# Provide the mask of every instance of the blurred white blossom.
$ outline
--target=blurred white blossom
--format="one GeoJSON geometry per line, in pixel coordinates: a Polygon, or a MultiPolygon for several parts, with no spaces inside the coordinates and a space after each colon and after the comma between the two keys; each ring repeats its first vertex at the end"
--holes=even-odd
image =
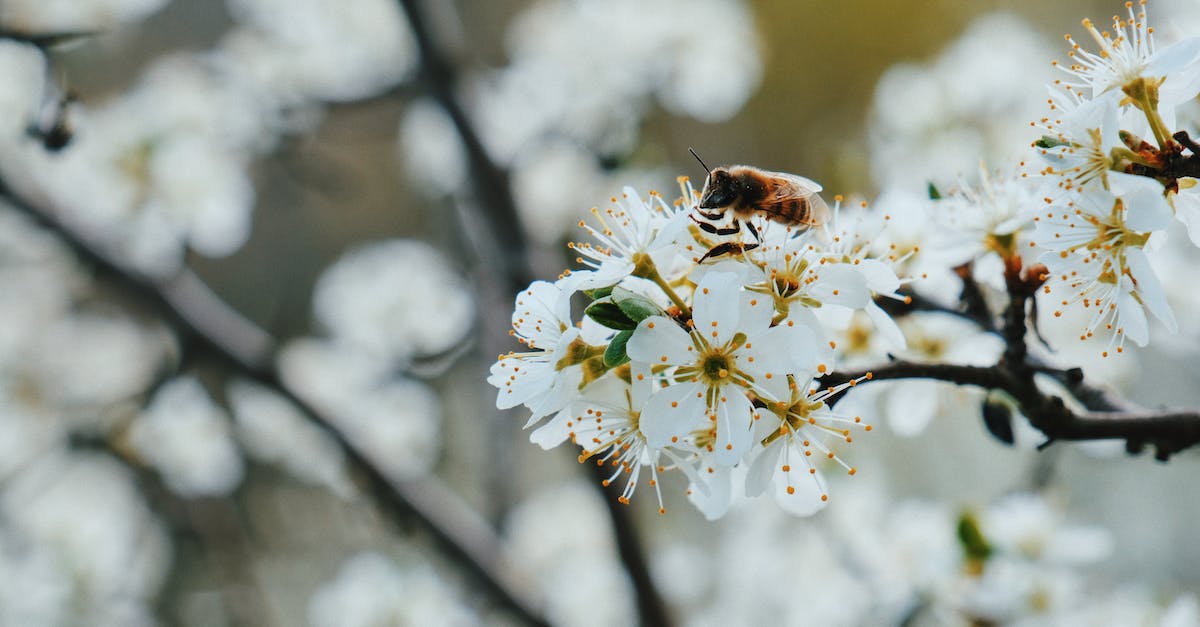
{"type": "Polygon", "coordinates": [[[936,58],[925,64],[900,63],[887,70],[877,85],[871,115],[870,137],[872,174],[878,186],[922,192],[929,180],[945,183],[974,170],[981,159],[994,164],[1012,163],[1028,153],[1033,136],[1019,131],[1038,115],[1046,100],[1037,84],[1051,81],[1051,48],[1032,25],[1010,13],[992,13],[976,18],[961,35],[936,58]]]}
{"type": "Polygon", "coordinates": [[[168,487],[185,497],[225,495],[232,491],[243,479],[243,461],[232,436],[228,417],[213,401],[198,380],[190,377],[179,377],[162,385],[141,414],[130,428],[129,439],[136,452],[160,473],[168,487]]]}
{"type": "Polygon", "coordinates": [[[0,0],[0,24],[21,32],[39,33],[85,32],[91,30],[109,28],[124,23],[137,21],[157,11],[171,0],[0,0]]]}
{"type": "Polygon", "coordinates": [[[414,70],[417,62],[416,43],[399,4],[390,0],[350,0],[333,4],[319,0],[226,0],[234,20],[241,26],[227,36],[221,47],[240,61],[245,70],[256,82],[267,86],[287,100],[312,99],[331,101],[350,101],[373,96],[407,78],[414,70]]]}
{"type": "Polygon", "coordinates": [[[440,457],[442,409],[439,397],[424,384],[396,375],[379,362],[355,349],[316,340],[301,340],[290,343],[283,355],[281,365],[285,381],[316,406],[347,439],[383,470],[395,479],[410,478],[428,472],[440,457]]]}
{"type": "Polygon", "coordinates": [[[360,349],[403,364],[416,357],[436,355],[450,350],[464,338],[472,327],[475,313],[473,299],[464,280],[449,267],[445,258],[434,248],[423,242],[397,239],[366,244],[344,255],[322,274],[314,290],[313,305],[315,316],[334,338],[355,345],[360,349]]]}
{"type": "Polygon", "coordinates": [[[442,107],[431,100],[423,99],[409,104],[400,123],[399,136],[399,150],[402,163],[408,174],[411,188],[418,194],[429,199],[450,195],[466,183],[467,171],[467,157],[457,130],[449,116],[442,107]]]}
{"type": "Polygon", "coordinates": [[[378,625],[425,625],[466,626],[479,624],[479,617],[459,599],[457,591],[439,577],[431,567],[413,558],[400,565],[379,553],[363,552],[346,561],[335,578],[320,587],[310,599],[307,618],[314,627],[372,627],[378,625]]]}
{"type": "Polygon", "coordinates": [[[293,404],[263,386],[247,381],[238,380],[229,385],[228,394],[235,420],[238,440],[250,455],[262,461],[277,464],[293,475],[307,482],[328,487],[340,495],[348,495],[351,488],[344,466],[344,454],[332,438],[304,417],[293,404]]]}
{"type": "Polygon", "coordinates": [[[512,554],[519,557],[523,572],[530,574],[541,591],[547,617],[553,624],[596,625],[631,624],[635,619],[634,595],[627,577],[617,561],[611,528],[607,516],[595,490],[583,483],[572,482],[544,488],[512,510],[505,523],[507,544],[512,554]]]}
{"type": "Polygon", "coordinates": [[[171,551],[166,533],[147,509],[129,471],[111,459],[93,454],[77,454],[59,451],[46,455],[5,486],[0,501],[4,522],[0,529],[0,578],[6,579],[5,594],[17,594],[25,585],[23,598],[0,604],[0,617],[9,618],[7,610],[40,614],[22,616],[36,624],[53,624],[57,621],[122,624],[118,621],[99,621],[104,615],[122,615],[140,619],[126,624],[149,624],[149,608],[166,578],[171,551]]]}

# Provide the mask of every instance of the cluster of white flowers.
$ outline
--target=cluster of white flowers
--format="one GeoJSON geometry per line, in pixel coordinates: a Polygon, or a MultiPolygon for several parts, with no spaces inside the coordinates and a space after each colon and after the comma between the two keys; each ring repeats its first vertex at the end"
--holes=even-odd
{"type": "MultiPolygon", "coordinates": [[[[839,207],[833,221],[808,230],[758,216],[734,219],[730,229],[716,229],[698,212],[698,195],[684,179],[681,198],[671,205],[653,191],[646,200],[629,188],[605,210],[593,209],[594,221],[580,223],[593,240],[570,245],[586,269],[565,273],[555,282],[537,282],[517,296],[512,332],[528,351],[503,355],[491,370],[500,408],[528,407],[533,440],[547,449],[569,439],[582,448],[581,459],[612,467],[611,482],[625,472],[625,501],[646,472],[657,489],[661,472],[678,469],[688,477],[690,497],[709,517],[720,516],[738,491],[757,496],[773,484],[785,509],[803,514],[818,510],[828,497],[820,473],[830,465],[855,473],[830,447],[835,440],[849,441],[862,419],[853,412],[830,411],[824,400],[844,390],[823,385],[820,378],[838,365],[874,363],[896,354],[915,360],[987,366],[999,358],[1002,345],[987,320],[979,331],[955,332],[959,326],[922,313],[897,325],[875,300],[900,296],[898,288],[909,279],[915,291],[951,308],[965,286],[993,316],[1004,308],[1011,283],[1038,284],[1038,301],[1058,318],[1076,305],[1089,312],[1079,335],[1086,340],[1098,331],[1108,342],[1101,354],[1124,351],[1125,338],[1144,346],[1150,338],[1146,310],[1175,330],[1173,315],[1144,250],[1175,215],[1190,226],[1200,161],[1187,134],[1174,132],[1175,108],[1200,93],[1200,39],[1188,39],[1156,52],[1141,6],[1130,5],[1115,34],[1102,34],[1084,23],[1103,50],[1093,55],[1071,41],[1074,63],[1050,100],[1053,114],[1033,124],[1050,133],[1035,143],[1046,167],[1035,167],[1036,155],[1004,172],[981,170],[977,183],[961,182],[944,195],[930,182],[926,200],[900,189],[880,202],[886,209],[860,212],[851,221],[839,207]],[[580,317],[570,304],[579,292],[587,297],[580,317]],[[892,210],[921,218],[891,220],[892,210]]],[[[981,394],[943,396],[944,384],[903,382],[873,393],[874,405],[901,434],[918,434],[937,411],[981,404],[981,394]]],[[[945,58],[975,58],[970,43],[945,58]]],[[[1007,105],[991,104],[1008,111],[1026,106],[1019,98],[1007,105]]]]}
{"type": "Polygon", "coordinates": [[[457,590],[441,578],[433,568],[414,557],[401,566],[380,553],[363,552],[346,561],[335,578],[320,587],[311,598],[308,611],[309,624],[319,627],[369,627],[375,625],[430,625],[464,626],[480,624],[480,617],[460,599],[457,590]]]}
{"type": "Polygon", "coordinates": [[[1048,268],[1047,297],[1059,316],[1066,308],[1081,307],[1090,312],[1079,334],[1085,340],[1097,333],[1108,340],[1102,354],[1123,351],[1126,338],[1143,347],[1149,340],[1148,311],[1173,333],[1177,326],[1165,293],[1146,255],[1171,225],[1173,215],[1185,224],[1194,243],[1200,244],[1200,194],[1195,188],[1200,170],[1200,155],[1188,134],[1175,128],[1176,108],[1200,94],[1200,38],[1192,37],[1157,50],[1143,2],[1126,2],[1127,16],[1114,16],[1112,32],[1101,32],[1087,19],[1083,23],[1098,49],[1094,53],[1068,36],[1071,62],[1059,66],[1067,76],[1058,82],[1050,103],[1051,111],[1036,124],[1048,133],[1036,145],[1047,164],[1041,172],[1051,184],[1043,208],[1035,213],[1034,245],[1046,251],[1039,259],[1048,268]]]}
{"type": "Polygon", "coordinates": [[[681,609],[685,625],[753,624],[908,625],[996,624],[1001,625],[1194,625],[1199,618],[1193,595],[1155,596],[1123,572],[1114,577],[1105,575],[1114,539],[1101,528],[1073,523],[1055,498],[1033,493],[1012,493],[978,509],[921,500],[893,501],[864,485],[867,489],[848,494],[827,517],[797,520],[763,504],[747,503],[720,522],[716,539],[702,547],[672,539],[653,556],[662,592],[681,609]],[[784,585],[802,578],[806,585],[784,585]]]}
{"type": "MultiPolygon", "coordinates": [[[[59,110],[57,87],[48,79],[46,58],[35,46],[8,41],[0,42],[0,66],[11,79],[0,91],[4,125],[0,130],[0,170],[8,182],[81,229],[126,264],[148,275],[169,275],[180,269],[186,248],[208,257],[225,257],[242,247],[249,238],[256,193],[249,170],[253,160],[278,144],[279,136],[308,129],[320,118],[320,103],[355,100],[375,95],[411,76],[416,65],[416,45],[399,5],[389,0],[354,0],[332,10],[324,2],[282,3],[267,0],[229,0],[234,25],[211,51],[168,54],[154,61],[134,87],[101,103],[72,103],[59,110]],[[72,135],[67,149],[47,152],[30,132],[58,114],[72,135]]],[[[103,28],[115,22],[141,17],[165,3],[161,0],[100,0],[85,2],[0,2],[0,23],[39,34],[48,31],[103,28]]]]}
{"type": "Polygon", "coordinates": [[[565,273],[556,283],[537,281],[517,295],[512,334],[529,350],[500,356],[488,380],[499,389],[497,404],[501,409],[524,405],[532,412],[527,427],[549,418],[531,437],[546,449],[569,439],[583,449],[580,458],[613,468],[611,481],[626,473],[625,502],[647,472],[662,504],[658,481],[665,470],[680,470],[688,477],[690,498],[709,517],[721,516],[735,492],[756,496],[772,488],[784,508],[802,515],[818,511],[828,498],[821,472],[831,466],[853,475],[856,471],[833,450],[871,427],[860,417],[834,411],[824,401],[859,381],[827,387],[818,378],[834,368],[839,358],[833,332],[856,311],[864,311],[875,326],[894,328],[895,324],[872,299],[877,296],[901,297],[892,257],[870,255],[869,241],[856,232],[857,221],[842,229],[838,219],[811,231],[771,222],[741,229],[736,238],[754,229],[763,242],[756,247],[749,236],[724,242],[691,222],[700,196],[685,178],[680,178],[681,197],[672,204],[654,191],[645,199],[629,188],[605,210],[593,209],[594,223],[580,223],[594,241],[570,245],[589,269],[565,273]],[[580,292],[589,298],[581,320],[572,316],[570,299],[580,292]],[[745,247],[740,255],[707,255],[719,246],[745,247]]]}

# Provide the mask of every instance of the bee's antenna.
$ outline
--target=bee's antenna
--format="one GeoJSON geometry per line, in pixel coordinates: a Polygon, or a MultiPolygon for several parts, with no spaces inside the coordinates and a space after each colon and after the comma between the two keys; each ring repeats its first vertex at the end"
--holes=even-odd
{"type": "Polygon", "coordinates": [[[707,166],[695,151],[689,146],[689,151],[697,160],[706,171],[706,172],[711,173],[711,169],[707,166]]]}

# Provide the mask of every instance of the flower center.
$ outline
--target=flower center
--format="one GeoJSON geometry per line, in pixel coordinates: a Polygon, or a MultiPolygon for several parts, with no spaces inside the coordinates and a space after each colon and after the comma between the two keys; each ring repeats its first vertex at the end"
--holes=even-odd
{"type": "Polygon", "coordinates": [[[704,378],[709,385],[721,385],[726,383],[734,370],[736,359],[732,354],[727,354],[721,349],[714,349],[701,358],[701,371],[704,378]]]}

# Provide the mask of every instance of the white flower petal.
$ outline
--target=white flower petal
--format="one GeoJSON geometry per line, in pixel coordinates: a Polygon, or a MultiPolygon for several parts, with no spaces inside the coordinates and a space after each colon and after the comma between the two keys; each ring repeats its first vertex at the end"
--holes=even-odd
{"type": "Polygon", "coordinates": [[[762,449],[754,458],[751,463],[747,474],[745,487],[746,495],[750,497],[760,496],[768,487],[778,466],[778,460],[785,444],[785,439],[779,439],[762,449]]]}
{"type": "Polygon", "coordinates": [[[563,296],[563,292],[557,285],[544,281],[536,281],[516,296],[512,324],[517,333],[528,339],[531,346],[543,349],[551,349],[556,345],[569,319],[569,301],[563,296]]]}
{"type": "Polygon", "coordinates": [[[1176,211],[1176,217],[1186,226],[1189,237],[1194,245],[1200,246],[1200,181],[1193,178],[1182,178],[1180,182],[1180,192],[1174,196],[1174,203],[1176,211]],[[1190,183],[1191,187],[1184,189],[1182,185],[1190,183]]]}
{"type": "Polygon", "coordinates": [[[907,344],[903,333],[893,319],[881,308],[871,301],[864,309],[874,325],[877,333],[882,337],[887,345],[896,350],[903,350],[907,344]]]}
{"type": "Polygon", "coordinates": [[[723,344],[733,337],[734,333],[738,331],[740,296],[740,282],[736,274],[722,272],[718,273],[708,273],[696,288],[693,306],[693,318],[696,328],[711,344],[723,344]]]}
{"type": "Polygon", "coordinates": [[[742,292],[740,295],[739,330],[750,336],[759,330],[769,328],[775,313],[773,300],[763,295],[750,292],[742,292]]]}
{"type": "Polygon", "coordinates": [[[886,382],[889,387],[884,408],[890,427],[895,434],[902,437],[913,437],[923,432],[936,414],[939,407],[939,385],[937,381],[916,380],[899,383],[886,382]]]}
{"type": "Polygon", "coordinates": [[[567,440],[572,429],[568,424],[573,416],[573,409],[569,407],[560,411],[549,421],[530,434],[530,441],[546,450],[552,449],[567,440]]]}
{"type": "Polygon", "coordinates": [[[712,467],[710,472],[705,472],[701,475],[704,479],[704,488],[694,485],[688,490],[688,498],[707,520],[715,520],[720,518],[727,512],[732,501],[732,469],[720,466],[712,467]]]}
{"type": "Polygon", "coordinates": [[[807,464],[791,464],[789,471],[785,473],[782,468],[778,468],[775,482],[775,499],[782,509],[795,516],[809,516],[823,509],[827,503],[820,485],[818,477],[820,473],[810,473],[807,464]],[[788,493],[788,487],[792,487],[794,492],[788,493]]]}
{"type": "Polygon", "coordinates": [[[715,409],[717,420],[717,447],[714,455],[717,463],[726,466],[733,466],[740,462],[751,442],[752,413],[754,408],[739,386],[727,386],[722,390],[715,409]]]}
{"type": "MultiPolygon", "coordinates": [[[[812,288],[812,295],[819,301],[826,304],[834,304],[855,309],[863,308],[870,300],[871,296],[867,286],[867,278],[865,274],[856,270],[854,266],[846,264],[832,264],[822,268],[819,272],[819,278],[812,288]]],[[[882,287],[894,283],[877,269],[873,271],[880,275],[878,282],[882,287]]],[[[880,263],[884,270],[890,271],[885,265],[880,263]]]]}
{"type": "Polygon", "coordinates": [[[668,386],[655,392],[647,401],[641,416],[639,425],[648,445],[654,448],[661,448],[672,444],[672,440],[686,435],[691,431],[705,413],[704,386],[696,383],[687,382],[668,386]]]}
{"type": "Polygon", "coordinates": [[[815,333],[807,326],[785,322],[751,338],[747,352],[752,354],[755,358],[754,362],[745,364],[749,370],[759,373],[771,372],[775,377],[788,374],[807,373],[816,369],[818,359],[815,333]]]}
{"type": "Polygon", "coordinates": [[[1164,325],[1170,333],[1175,333],[1179,330],[1177,323],[1160,282],[1144,253],[1141,249],[1131,248],[1126,252],[1126,261],[1131,274],[1136,282],[1138,294],[1142,302],[1164,325]]]}
{"type": "Polygon", "coordinates": [[[1170,225],[1173,217],[1172,209],[1163,194],[1164,190],[1161,184],[1152,178],[1111,171],[1108,176],[1113,189],[1122,199],[1126,207],[1125,223],[1131,228],[1140,231],[1153,231],[1163,229],[1170,225]]]}
{"type": "Polygon", "coordinates": [[[891,294],[900,287],[900,281],[891,267],[883,262],[875,259],[863,259],[853,267],[865,277],[867,286],[873,291],[882,294],[891,294]]]}
{"type": "Polygon", "coordinates": [[[1132,294],[1132,282],[1126,277],[1122,277],[1122,288],[1117,296],[1116,301],[1120,327],[1119,331],[1123,332],[1125,336],[1141,347],[1148,343],[1149,335],[1148,322],[1141,304],[1136,301],[1132,294]]]}
{"type": "Polygon", "coordinates": [[[687,332],[683,330],[671,319],[664,316],[654,316],[640,322],[627,344],[627,353],[632,360],[653,364],[677,364],[686,363],[691,360],[691,352],[692,342],[687,332]]]}

